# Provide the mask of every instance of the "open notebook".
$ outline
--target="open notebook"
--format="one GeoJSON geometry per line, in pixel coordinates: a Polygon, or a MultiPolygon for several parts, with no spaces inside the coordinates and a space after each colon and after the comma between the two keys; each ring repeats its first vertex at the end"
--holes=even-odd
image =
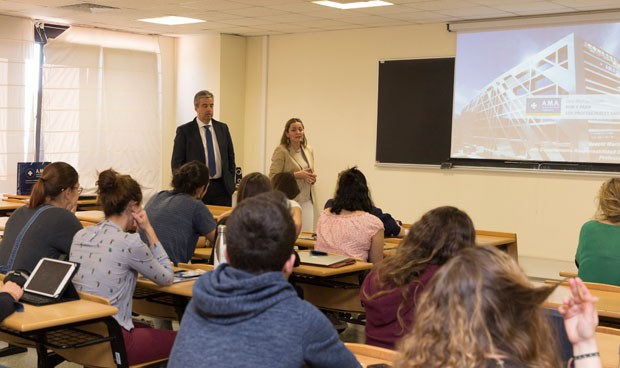
{"type": "Polygon", "coordinates": [[[299,252],[300,263],[304,264],[320,266],[329,267],[340,267],[351,264],[355,263],[354,259],[346,256],[340,255],[313,255],[309,252],[299,252]]]}

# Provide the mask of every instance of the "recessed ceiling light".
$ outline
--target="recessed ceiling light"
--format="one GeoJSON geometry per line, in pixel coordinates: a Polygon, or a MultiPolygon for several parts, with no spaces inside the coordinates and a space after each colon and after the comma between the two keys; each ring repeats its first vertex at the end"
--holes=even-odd
{"type": "Polygon", "coordinates": [[[386,1],[378,0],[344,3],[340,3],[335,1],[322,0],[324,1],[313,1],[314,5],[315,4],[326,6],[341,9],[354,9],[374,7],[385,6],[393,5],[394,4],[386,1]]]}
{"type": "Polygon", "coordinates": [[[206,21],[202,20],[191,18],[175,16],[164,16],[166,17],[151,18],[143,19],[139,19],[139,21],[147,22],[151,23],[169,25],[173,25],[188,24],[204,22],[206,21]]]}

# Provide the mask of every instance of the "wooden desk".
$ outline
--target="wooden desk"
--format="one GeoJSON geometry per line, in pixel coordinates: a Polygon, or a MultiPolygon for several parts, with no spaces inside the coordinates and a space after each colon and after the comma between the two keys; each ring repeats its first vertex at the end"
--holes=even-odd
{"type": "Polygon", "coordinates": [[[207,207],[214,217],[217,217],[226,212],[232,210],[232,207],[226,206],[210,205],[206,205],[207,207]]]}
{"type": "Polygon", "coordinates": [[[373,364],[386,364],[392,367],[397,355],[396,351],[365,344],[353,343],[345,343],[345,346],[352,352],[363,367],[373,364]]]}
{"type": "Polygon", "coordinates": [[[0,212],[4,215],[17,209],[27,204],[23,201],[11,201],[3,199],[1,200],[0,201],[0,212]]]}
{"type": "MultiPolygon", "coordinates": [[[[82,299],[68,302],[43,306],[36,306],[24,304],[24,311],[14,313],[6,318],[0,325],[0,339],[14,344],[36,347],[39,367],[52,366],[52,356],[48,355],[47,349],[52,349],[60,356],[76,361],[64,355],[65,352],[71,357],[77,357],[73,353],[85,346],[95,349],[106,356],[100,359],[106,359],[119,367],[127,367],[127,360],[120,327],[112,316],[118,312],[117,308],[109,305],[82,299]]],[[[55,356],[53,360],[59,359],[55,356]]]]}
{"type": "MultiPolygon", "coordinates": [[[[162,286],[157,284],[150,280],[143,278],[138,278],[137,286],[134,292],[132,303],[132,310],[136,313],[161,319],[176,320],[180,321],[187,305],[192,296],[192,290],[196,279],[176,283],[166,286],[162,286]]],[[[188,268],[181,268],[175,267],[175,271],[179,270],[190,269],[188,268]]]]}
{"type": "MultiPolygon", "coordinates": [[[[88,209],[86,210],[94,209],[98,209],[96,197],[86,196],[87,197],[82,197],[78,199],[77,203],[78,209],[88,209]]],[[[18,203],[25,204],[29,201],[30,195],[24,195],[8,194],[4,193],[2,199],[2,201],[18,203]]]]}
{"type": "Polygon", "coordinates": [[[316,238],[312,236],[314,234],[311,232],[301,232],[295,243],[296,246],[312,249],[315,247],[316,242],[316,238]]]}
{"type": "Polygon", "coordinates": [[[603,332],[605,328],[598,328],[596,334],[596,338],[599,352],[602,363],[603,368],[617,368],[619,365],[619,357],[618,348],[620,345],[620,335],[613,333],[609,333],[603,332]]]}
{"type": "MultiPolygon", "coordinates": [[[[476,246],[494,246],[506,252],[516,260],[518,261],[518,256],[517,239],[515,233],[510,233],[490,231],[480,230],[476,230],[476,246]]],[[[396,248],[402,240],[401,238],[385,238],[384,256],[391,254],[396,248]]]]}
{"type": "MultiPolygon", "coordinates": [[[[590,289],[591,294],[599,298],[599,300],[596,305],[599,317],[603,323],[606,321],[616,325],[620,325],[620,293],[611,291],[598,290],[590,289]]],[[[570,290],[567,286],[559,285],[556,289],[548,298],[543,305],[546,308],[550,308],[557,309],[563,302],[564,298],[570,295],[570,290]]]]}
{"type": "Polygon", "coordinates": [[[114,315],[118,312],[117,308],[112,306],[98,303],[86,300],[78,300],[68,302],[43,306],[37,306],[24,304],[24,311],[14,313],[1,322],[0,328],[8,328],[22,332],[27,332],[46,328],[53,327],[105,317],[114,315]]]}
{"type": "Polygon", "coordinates": [[[175,283],[167,286],[162,286],[157,284],[150,280],[142,278],[138,278],[137,285],[138,287],[162,293],[166,293],[179,296],[191,298],[192,296],[192,289],[196,280],[196,279],[175,283]]]}
{"type": "Polygon", "coordinates": [[[196,248],[193,257],[205,260],[209,260],[211,256],[213,249],[212,247],[205,247],[201,248],[196,248]]]}
{"type": "Polygon", "coordinates": [[[372,269],[373,264],[368,262],[356,261],[356,263],[342,267],[334,268],[304,264],[294,268],[292,273],[299,275],[319,277],[326,278],[360,273],[372,269]]]}
{"type": "Polygon", "coordinates": [[[95,224],[105,220],[105,216],[103,211],[97,210],[91,210],[87,211],[76,211],[75,216],[76,216],[78,220],[88,222],[95,223],[95,224]]]}
{"type": "Polygon", "coordinates": [[[359,296],[360,287],[366,272],[372,269],[372,263],[358,261],[354,264],[336,268],[309,265],[303,264],[293,269],[296,284],[304,290],[304,299],[313,304],[319,308],[337,311],[356,313],[364,313],[359,296]]]}

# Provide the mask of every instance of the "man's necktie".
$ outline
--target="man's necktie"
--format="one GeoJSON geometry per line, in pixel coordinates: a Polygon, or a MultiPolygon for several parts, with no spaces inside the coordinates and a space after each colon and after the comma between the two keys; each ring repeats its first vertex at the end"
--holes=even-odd
{"type": "Polygon", "coordinates": [[[211,177],[215,176],[216,172],[216,163],[214,149],[214,144],[212,134],[210,129],[210,125],[205,125],[206,139],[208,158],[208,165],[210,177],[211,177]]]}

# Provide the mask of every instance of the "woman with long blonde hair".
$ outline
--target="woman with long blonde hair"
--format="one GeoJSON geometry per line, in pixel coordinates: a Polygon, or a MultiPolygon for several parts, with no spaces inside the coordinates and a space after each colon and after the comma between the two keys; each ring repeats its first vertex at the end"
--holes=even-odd
{"type": "MultiPolygon", "coordinates": [[[[462,251],[439,270],[422,296],[417,313],[417,321],[411,333],[400,342],[396,368],[426,367],[458,368],[467,367],[511,368],[532,367],[549,368],[562,366],[555,334],[547,315],[541,305],[554,290],[555,286],[534,287],[511,257],[493,247],[474,247],[462,251]]],[[[570,279],[571,295],[558,310],[563,316],[567,336],[573,347],[575,368],[601,367],[596,345],[595,330],[598,321],[598,316],[594,305],[596,301],[591,295],[580,279],[570,279]]]]}
{"type": "Polygon", "coordinates": [[[394,254],[386,258],[365,278],[360,294],[366,313],[366,343],[392,349],[397,341],[409,332],[415,320],[415,307],[421,293],[441,266],[463,249],[474,246],[475,242],[475,231],[473,223],[466,213],[454,207],[442,206],[427,212],[411,228],[409,233],[397,248],[394,254]]]}
{"type": "Polygon", "coordinates": [[[616,285],[620,286],[620,250],[620,178],[610,178],[601,185],[598,195],[598,208],[594,219],[587,222],[581,228],[578,247],[574,261],[579,269],[579,277],[585,281],[616,285]]]}

